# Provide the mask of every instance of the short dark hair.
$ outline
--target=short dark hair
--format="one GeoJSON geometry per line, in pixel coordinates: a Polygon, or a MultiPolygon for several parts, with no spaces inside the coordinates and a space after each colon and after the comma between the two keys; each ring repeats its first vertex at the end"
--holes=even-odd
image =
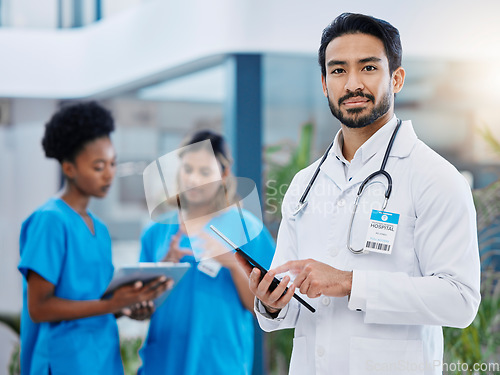
{"type": "MultiPolygon", "coordinates": [[[[209,145],[204,142],[199,143],[203,141],[210,140],[212,148],[213,152],[217,161],[219,162],[222,168],[222,173],[227,172],[227,177],[225,183],[225,187],[219,190],[215,199],[216,205],[221,209],[226,208],[237,200],[237,180],[230,170],[233,160],[227,143],[223,136],[209,129],[202,129],[204,130],[199,130],[185,139],[181,147],[190,146],[179,153],[179,157],[181,157],[187,153],[204,149],[209,145]]],[[[186,202],[181,203],[182,198],[182,194],[180,194],[176,202],[180,208],[181,204],[186,208],[187,206],[186,202]]]]}
{"type": "Polygon", "coordinates": [[[320,47],[318,53],[318,62],[321,68],[322,75],[326,77],[325,54],[326,48],[331,41],[336,38],[346,34],[354,34],[358,33],[371,35],[376,37],[383,42],[388,60],[390,73],[391,75],[401,65],[402,55],[402,46],[398,29],[386,21],[362,14],[346,13],[342,13],[323,30],[320,47]]]}
{"type": "Polygon", "coordinates": [[[78,154],[87,143],[99,138],[109,136],[114,129],[114,121],[110,112],[97,103],[93,101],[91,102],[85,102],[63,106],[60,110],[56,112],[45,126],[45,132],[42,140],[42,144],[45,154],[49,158],[55,158],[61,163],[65,161],[73,162],[78,154]]]}
{"type": "MultiPolygon", "coordinates": [[[[205,129],[200,130],[193,134],[183,142],[182,146],[186,146],[195,144],[206,140],[210,140],[214,154],[218,160],[222,165],[223,171],[232,164],[233,161],[227,143],[223,137],[219,134],[211,130],[205,129]]],[[[203,146],[201,144],[190,149],[189,147],[189,151],[196,151],[203,146]]]]}

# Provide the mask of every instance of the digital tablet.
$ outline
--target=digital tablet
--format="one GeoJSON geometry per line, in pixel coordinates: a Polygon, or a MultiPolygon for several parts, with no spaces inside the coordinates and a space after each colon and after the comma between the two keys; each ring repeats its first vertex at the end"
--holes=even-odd
{"type": "MultiPolygon", "coordinates": [[[[158,277],[164,276],[173,280],[174,284],[173,289],[184,275],[191,265],[187,263],[159,262],[142,262],[135,265],[126,266],[122,267],[115,271],[114,275],[111,281],[103,295],[102,299],[110,298],[115,290],[120,287],[126,285],[131,285],[138,281],[148,284],[158,277]]],[[[168,290],[155,299],[155,305],[158,306],[165,301],[171,291],[172,290],[168,290]]]]}
{"type": "MultiPolygon", "coordinates": [[[[230,240],[215,227],[216,226],[211,225],[210,228],[213,231],[227,243],[237,252],[242,255],[245,259],[251,266],[259,269],[261,273],[261,280],[268,271],[257,262],[245,252],[238,247],[230,240]]],[[[298,295],[294,293],[293,297],[306,308],[313,313],[315,312],[315,309],[298,295]]],[[[273,290],[279,285],[280,281],[275,276],[268,290],[273,290]]],[[[288,286],[283,293],[284,295],[288,290],[288,286]]]]}

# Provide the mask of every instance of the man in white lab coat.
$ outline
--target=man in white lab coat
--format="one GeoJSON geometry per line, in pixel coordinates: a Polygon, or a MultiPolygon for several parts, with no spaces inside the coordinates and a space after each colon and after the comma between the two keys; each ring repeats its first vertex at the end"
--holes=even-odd
{"type": "Polygon", "coordinates": [[[256,296],[255,310],[261,327],[267,331],[295,327],[290,374],[310,375],[315,374],[438,374],[442,372],[443,348],[442,326],[466,327],[474,320],[480,300],[480,272],[474,207],[469,186],[457,170],[417,138],[409,121],[403,121],[396,134],[398,121],[394,113],[394,95],[403,88],[405,72],[401,65],[401,44],[398,30],[385,21],[358,14],[342,14],[324,30],[319,51],[323,89],[333,115],[341,121],[341,127],[307,197],[307,205],[297,214],[296,205],[318,166],[319,160],[296,175],[284,199],[276,252],[271,269],[261,281],[259,270],[238,259],[249,275],[250,288],[256,296]],[[388,184],[386,176],[378,175],[365,185],[350,231],[351,217],[358,190],[364,179],[380,169],[391,136],[396,136],[384,169],[392,178],[392,191],[386,207],[380,213],[388,184]],[[293,285],[283,294],[291,278],[287,275],[273,292],[268,289],[273,277],[285,272],[292,276],[293,285]],[[297,291],[317,310],[313,314],[291,297],[297,291]]]}

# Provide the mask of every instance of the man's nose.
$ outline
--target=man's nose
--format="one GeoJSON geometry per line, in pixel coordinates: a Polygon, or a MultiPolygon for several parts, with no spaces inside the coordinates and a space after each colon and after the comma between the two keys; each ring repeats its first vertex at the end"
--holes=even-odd
{"type": "Polygon", "coordinates": [[[352,72],[347,74],[347,80],[345,86],[345,90],[348,91],[352,92],[361,91],[364,89],[364,86],[360,76],[357,72],[352,72]]]}

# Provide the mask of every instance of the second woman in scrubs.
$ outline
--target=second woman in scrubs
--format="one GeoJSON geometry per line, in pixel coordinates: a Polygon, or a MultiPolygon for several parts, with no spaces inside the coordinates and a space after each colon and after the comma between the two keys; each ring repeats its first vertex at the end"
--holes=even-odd
{"type": "MultiPolygon", "coordinates": [[[[140,375],[164,375],[168,374],[183,375],[243,375],[252,373],[254,330],[252,311],[254,298],[249,292],[248,280],[230,252],[216,257],[207,262],[196,262],[193,251],[217,252],[220,243],[211,237],[210,224],[220,228],[236,227],[242,220],[238,209],[226,207],[235,202],[235,180],[231,173],[231,156],[222,137],[210,131],[200,131],[185,142],[180,152],[180,165],[177,176],[180,194],[178,198],[179,210],[167,215],[166,219],[149,227],[142,236],[141,262],[167,261],[192,263],[191,267],[166,300],[152,316],[148,335],[141,353],[143,364],[140,375]],[[222,184],[211,183],[222,176],[222,184]]],[[[242,248],[265,267],[269,266],[274,253],[274,243],[268,231],[264,227],[259,235],[242,248]]],[[[249,232],[258,232],[262,223],[248,211],[243,210],[243,217],[249,232]]]]}

